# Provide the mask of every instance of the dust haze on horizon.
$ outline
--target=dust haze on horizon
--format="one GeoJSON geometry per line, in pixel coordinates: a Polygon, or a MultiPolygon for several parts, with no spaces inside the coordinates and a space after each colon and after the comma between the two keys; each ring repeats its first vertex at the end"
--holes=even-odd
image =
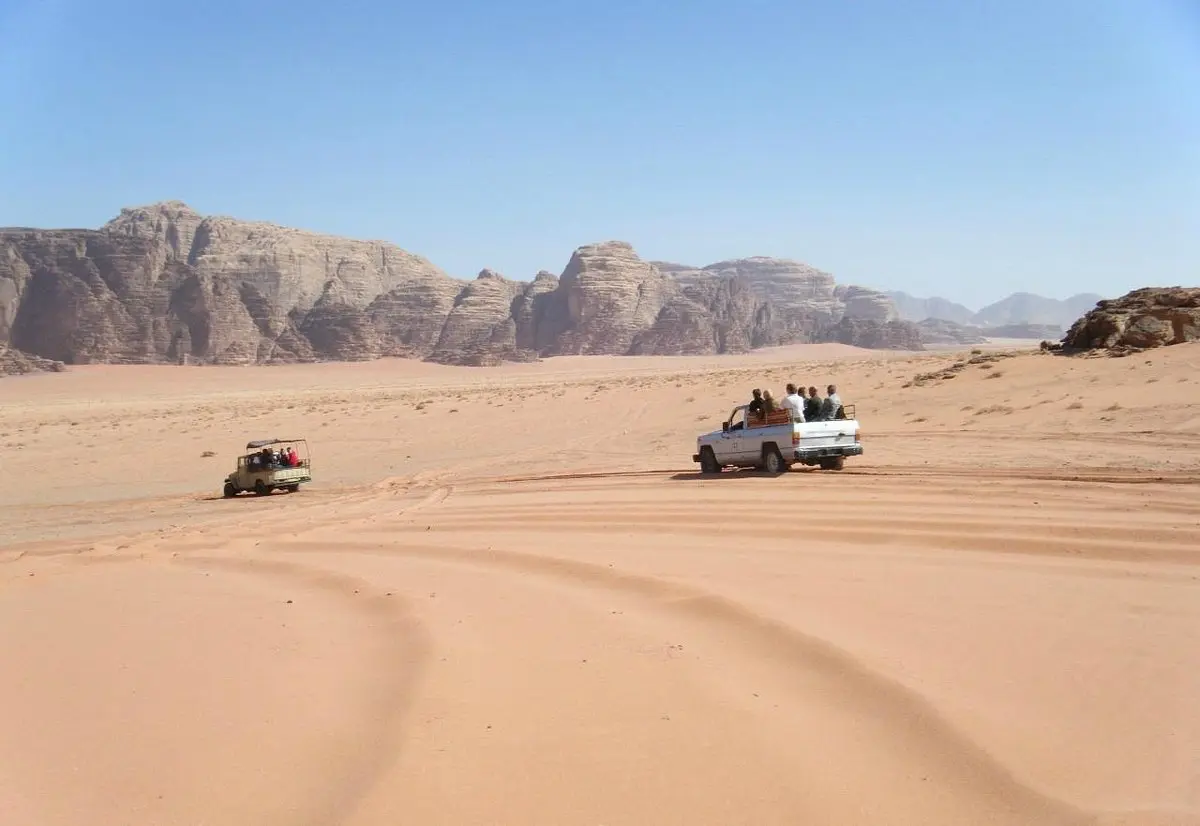
{"type": "Polygon", "coordinates": [[[953,301],[976,310],[1018,291],[1062,300],[1082,292],[1114,296],[1143,285],[1197,284],[1200,232],[1200,14],[1184,0],[1015,2],[998,9],[902,8],[876,0],[846,7],[804,2],[732,7],[707,0],[649,11],[623,0],[584,15],[536,1],[505,11],[474,1],[448,11],[369,2],[342,11],[309,1],[250,9],[226,1],[140,13],[128,6],[18,0],[0,9],[0,36],[15,46],[0,56],[0,178],[0,226],[98,227],[124,207],[178,199],[203,212],[397,244],[461,278],[488,268],[523,281],[542,269],[560,273],[577,246],[612,239],[631,242],[642,258],[701,266],[732,258],[766,256],[804,261],[845,283],[953,301]]]}

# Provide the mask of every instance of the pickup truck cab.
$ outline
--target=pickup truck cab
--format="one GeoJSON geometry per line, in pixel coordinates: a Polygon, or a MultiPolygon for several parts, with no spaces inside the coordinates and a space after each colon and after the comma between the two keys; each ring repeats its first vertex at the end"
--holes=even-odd
{"type": "Polygon", "coordinates": [[[697,438],[697,450],[692,459],[700,464],[702,473],[719,473],[725,466],[759,468],[773,474],[785,472],[794,464],[817,466],[827,470],[842,470],[846,457],[863,455],[859,426],[853,404],[843,407],[844,418],[822,421],[803,422],[793,421],[789,410],[785,409],[761,417],[748,414],[746,404],[734,408],[720,430],[704,434],[697,438]]]}

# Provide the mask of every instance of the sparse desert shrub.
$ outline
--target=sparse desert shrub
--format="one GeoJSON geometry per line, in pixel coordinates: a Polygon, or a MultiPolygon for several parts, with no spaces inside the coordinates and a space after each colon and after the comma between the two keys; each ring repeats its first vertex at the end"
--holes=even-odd
{"type": "Polygon", "coordinates": [[[1083,408],[1085,406],[1081,402],[1077,401],[1068,405],[1067,410],[1078,410],[1083,408]]]}
{"type": "Polygon", "coordinates": [[[987,379],[994,379],[1002,377],[1004,375],[1003,371],[996,370],[984,377],[987,379]]]}
{"type": "Polygon", "coordinates": [[[998,414],[1008,415],[1014,412],[1013,408],[1005,405],[993,405],[987,407],[978,409],[974,415],[976,416],[998,414]]]}
{"type": "Polygon", "coordinates": [[[215,452],[210,450],[206,450],[201,453],[201,458],[211,458],[217,455],[215,452]]]}
{"type": "Polygon", "coordinates": [[[1121,410],[1122,406],[1118,403],[1114,403],[1105,409],[1106,412],[1111,412],[1121,410]]]}

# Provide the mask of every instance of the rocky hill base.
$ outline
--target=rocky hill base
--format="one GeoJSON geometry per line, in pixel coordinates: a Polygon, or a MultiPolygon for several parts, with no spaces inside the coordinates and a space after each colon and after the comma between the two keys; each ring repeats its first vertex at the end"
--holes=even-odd
{"type": "Polygon", "coordinates": [[[1143,287],[1116,299],[1099,301],[1095,308],[1076,321],[1058,344],[1043,343],[1043,348],[1067,353],[1098,352],[1120,355],[1200,340],[1200,287],[1175,287],[1143,287]]]}
{"type": "Polygon", "coordinates": [[[864,348],[922,349],[919,328],[900,319],[893,302],[880,292],[834,282],[833,276],[798,262],[766,258],[739,259],[699,268],[643,261],[628,243],[614,241],[578,247],[559,276],[543,271],[531,281],[513,281],[487,269],[470,281],[453,278],[426,260],[386,242],[352,240],[262,223],[199,214],[178,201],[124,210],[101,229],[0,229],[0,345],[66,364],[115,363],[265,364],[394,356],[476,366],[568,354],[719,354],[799,342],[840,342],[864,348]]]}
{"type": "Polygon", "coordinates": [[[1060,337],[1063,333],[1063,328],[1054,325],[1040,324],[1009,324],[990,327],[983,327],[975,325],[965,325],[937,318],[927,318],[916,324],[921,331],[922,341],[926,346],[953,346],[983,343],[991,339],[1021,339],[1040,340],[1060,337]]]}
{"type": "Polygon", "coordinates": [[[67,367],[61,362],[30,355],[8,347],[0,346],[0,376],[13,375],[20,375],[41,372],[63,372],[67,367]]]}

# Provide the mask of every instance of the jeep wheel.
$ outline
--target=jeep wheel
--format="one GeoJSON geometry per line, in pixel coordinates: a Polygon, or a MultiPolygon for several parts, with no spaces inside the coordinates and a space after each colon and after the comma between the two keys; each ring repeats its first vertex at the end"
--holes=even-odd
{"type": "Polygon", "coordinates": [[[780,474],[786,471],[787,467],[779,450],[775,445],[771,444],[763,447],[762,467],[768,473],[774,475],[780,474]]]}
{"type": "Polygon", "coordinates": [[[256,495],[261,496],[269,494],[270,490],[264,482],[260,479],[255,482],[254,491],[256,495]]]}
{"type": "Polygon", "coordinates": [[[236,496],[238,492],[237,488],[230,482],[226,482],[223,489],[223,493],[224,497],[229,498],[236,496]]]}
{"type": "Polygon", "coordinates": [[[820,467],[824,470],[832,470],[839,471],[844,468],[845,456],[837,456],[833,457],[821,458],[820,467]]]}
{"type": "Polygon", "coordinates": [[[716,460],[714,451],[710,446],[704,446],[700,452],[700,464],[701,472],[705,474],[711,474],[720,473],[722,469],[716,460]]]}

